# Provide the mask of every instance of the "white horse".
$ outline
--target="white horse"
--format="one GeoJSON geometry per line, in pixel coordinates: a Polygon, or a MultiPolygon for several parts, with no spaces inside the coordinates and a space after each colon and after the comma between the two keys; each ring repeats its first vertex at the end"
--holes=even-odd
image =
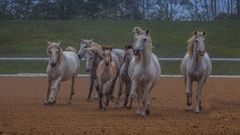
{"type": "MultiPolygon", "coordinates": [[[[137,110],[137,114],[141,114],[143,116],[148,115],[150,114],[149,105],[150,98],[149,98],[151,90],[160,78],[161,69],[160,66],[157,56],[152,53],[152,43],[151,38],[149,35],[149,31],[147,28],[147,30],[137,36],[135,36],[135,41],[133,45],[134,53],[135,55],[131,61],[129,67],[128,72],[129,76],[132,80],[131,91],[129,98],[131,98],[130,101],[134,96],[136,92],[137,96],[138,102],[137,110]],[[142,105],[144,106],[141,106],[140,100],[142,100],[142,105]]],[[[128,108],[131,104],[131,101],[128,104],[128,108]]]]}
{"type": "Polygon", "coordinates": [[[60,86],[61,81],[65,81],[71,79],[72,81],[71,86],[71,90],[69,99],[69,103],[71,103],[72,99],[72,97],[74,94],[74,83],[75,79],[77,76],[79,71],[80,65],[79,59],[74,48],[70,47],[66,48],[66,51],[62,51],[61,47],[60,46],[60,42],[58,43],[52,42],[48,42],[48,44],[47,53],[49,58],[49,62],[47,67],[48,83],[47,96],[46,100],[44,104],[47,105],[55,104],[58,92],[59,92],[60,86]]]}
{"type": "Polygon", "coordinates": [[[187,100],[186,104],[189,108],[191,111],[192,99],[192,85],[193,81],[197,81],[198,84],[196,96],[196,107],[195,112],[198,113],[200,112],[202,108],[201,103],[202,91],[204,83],[211,73],[212,69],[212,65],[209,57],[207,52],[205,50],[205,32],[201,32],[195,31],[193,36],[188,40],[188,50],[180,65],[180,69],[184,77],[186,90],[186,96],[187,100]]]}

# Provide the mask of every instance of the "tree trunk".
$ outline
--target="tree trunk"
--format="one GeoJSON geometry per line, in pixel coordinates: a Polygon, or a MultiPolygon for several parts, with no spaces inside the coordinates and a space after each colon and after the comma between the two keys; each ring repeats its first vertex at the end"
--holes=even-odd
{"type": "Polygon", "coordinates": [[[236,4],[237,10],[237,14],[240,19],[240,0],[236,0],[236,2],[237,6],[236,4]]]}
{"type": "Polygon", "coordinates": [[[207,18],[208,22],[210,19],[209,13],[207,0],[204,0],[205,7],[207,18]]]}

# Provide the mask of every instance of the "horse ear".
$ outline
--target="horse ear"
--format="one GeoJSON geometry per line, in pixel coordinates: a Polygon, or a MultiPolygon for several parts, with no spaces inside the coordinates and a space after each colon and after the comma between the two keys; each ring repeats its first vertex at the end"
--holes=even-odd
{"type": "Polygon", "coordinates": [[[60,46],[61,42],[60,40],[57,44],[60,46]]]}
{"type": "Polygon", "coordinates": [[[47,41],[48,46],[52,45],[51,44],[51,42],[49,41],[47,41]]]}
{"type": "Polygon", "coordinates": [[[145,33],[148,37],[150,32],[149,30],[148,27],[145,31],[145,33]]]}
{"type": "Polygon", "coordinates": [[[110,50],[111,52],[113,48],[113,47],[111,45],[110,50]]]}
{"type": "Polygon", "coordinates": [[[206,32],[203,32],[203,36],[206,36],[206,32]]]}
{"type": "Polygon", "coordinates": [[[127,50],[129,46],[127,45],[125,45],[125,49],[127,50]]]}
{"type": "Polygon", "coordinates": [[[198,31],[195,30],[193,33],[195,36],[198,34],[198,31]]]}

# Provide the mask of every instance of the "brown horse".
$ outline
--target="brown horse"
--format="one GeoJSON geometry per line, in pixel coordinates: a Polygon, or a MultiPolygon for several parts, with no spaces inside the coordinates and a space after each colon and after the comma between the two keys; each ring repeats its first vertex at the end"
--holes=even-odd
{"type": "Polygon", "coordinates": [[[103,106],[104,111],[106,109],[109,103],[110,90],[110,86],[112,83],[117,74],[117,67],[115,62],[113,60],[112,62],[111,50],[112,52],[112,47],[103,46],[102,49],[102,60],[98,66],[96,73],[97,74],[99,89],[99,106],[100,110],[103,106]],[[102,98],[104,98],[104,103],[102,103],[102,98]]]}

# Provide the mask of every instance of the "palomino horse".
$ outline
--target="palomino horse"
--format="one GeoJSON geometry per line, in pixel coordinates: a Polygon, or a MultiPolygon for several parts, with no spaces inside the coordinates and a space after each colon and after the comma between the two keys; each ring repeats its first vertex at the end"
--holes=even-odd
{"type": "Polygon", "coordinates": [[[105,110],[109,103],[110,90],[110,86],[114,80],[117,74],[117,66],[115,62],[113,60],[112,62],[111,50],[112,52],[112,47],[102,47],[103,52],[102,53],[102,60],[98,66],[96,73],[97,74],[99,89],[99,108],[103,108],[105,110]],[[104,98],[104,103],[102,103],[102,98],[104,98]]]}
{"type": "MultiPolygon", "coordinates": [[[[78,55],[80,59],[84,57],[86,53],[87,50],[95,53],[94,54],[92,57],[94,56],[94,58],[93,62],[97,63],[95,61],[102,57],[102,46],[98,44],[92,40],[83,40],[80,45],[80,50],[78,51],[78,55]]],[[[120,49],[112,49],[111,54],[112,52],[112,58],[115,63],[116,63],[118,71],[116,76],[110,87],[110,94],[112,98],[112,96],[115,84],[116,81],[122,64],[123,64],[124,60],[124,54],[125,54],[124,50],[120,49]]],[[[93,67],[93,66],[91,67],[95,69],[91,69],[90,72],[90,80],[95,80],[96,68],[93,67]]],[[[89,94],[88,98],[89,100],[92,92],[94,81],[90,81],[89,94]]]]}
{"type": "MultiPolygon", "coordinates": [[[[138,102],[137,110],[137,114],[141,114],[142,116],[149,115],[150,112],[149,107],[149,99],[150,101],[149,95],[151,90],[160,78],[161,69],[160,66],[157,56],[152,53],[152,43],[151,38],[149,35],[149,30],[147,29],[143,34],[139,34],[139,35],[135,37],[135,41],[133,45],[134,53],[135,55],[131,61],[129,66],[128,73],[132,81],[131,88],[131,92],[129,97],[132,99],[136,92],[137,96],[138,102]],[[141,107],[140,99],[142,102],[143,107],[142,105],[141,107]]],[[[131,104],[131,100],[128,104],[128,108],[131,104]]]]}
{"type": "Polygon", "coordinates": [[[188,40],[188,45],[187,52],[181,63],[180,68],[181,71],[184,77],[186,90],[186,96],[187,100],[186,104],[191,110],[192,100],[192,85],[193,81],[197,81],[198,84],[196,96],[196,107],[195,112],[198,113],[200,112],[202,108],[201,103],[202,92],[203,86],[206,80],[209,76],[212,70],[212,65],[209,57],[206,51],[205,50],[205,41],[204,43],[205,37],[205,32],[201,32],[195,31],[193,36],[188,40]]]}
{"type": "Polygon", "coordinates": [[[60,86],[61,81],[65,81],[71,79],[72,81],[71,86],[71,90],[69,99],[69,103],[71,103],[72,99],[72,97],[74,94],[74,83],[75,79],[77,76],[80,66],[79,60],[75,49],[71,47],[66,48],[66,51],[62,51],[61,47],[60,46],[60,42],[58,43],[52,42],[48,42],[48,46],[47,51],[49,59],[49,62],[47,67],[48,83],[47,96],[46,100],[44,104],[47,105],[55,104],[58,92],[59,92],[60,86]]]}
{"type": "Polygon", "coordinates": [[[131,80],[128,74],[128,69],[131,59],[132,61],[133,55],[133,50],[132,45],[128,45],[126,46],[125,47],[126,51],[125,49],[124,63],[121,67],[119,77],[119,89],[117,101],[116,104],[118,109],[120,106],[119,101],[122,94],[123,85],[125,84],[126,90],[126,97],[124,102],[124,106],[126,107],[128,102],[128,97],[130,93],[131,85],[131,80]]]}

